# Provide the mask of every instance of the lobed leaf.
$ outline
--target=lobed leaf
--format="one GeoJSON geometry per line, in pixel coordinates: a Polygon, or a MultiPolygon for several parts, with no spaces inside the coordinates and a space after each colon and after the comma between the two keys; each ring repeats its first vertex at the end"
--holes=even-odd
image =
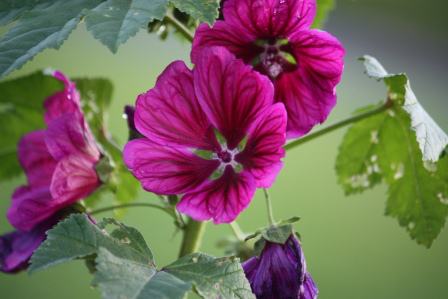
{"type": "Polygon", "coordinates": [[[198,19],[199,21],[206,22],[211,24],[215,21],[218,16],[219,0],[169,0],[173,5],[181,11],[190,15],[194,18],[198,19]]]}

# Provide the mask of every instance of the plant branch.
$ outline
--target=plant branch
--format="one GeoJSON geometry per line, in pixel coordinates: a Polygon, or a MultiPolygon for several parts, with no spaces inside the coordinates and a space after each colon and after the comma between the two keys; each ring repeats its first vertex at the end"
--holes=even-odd
{"type": "Polygon", "coordinates": [[[172,13],[168,12],[165,17],[165,20],[176,28],[188,41],[192,42],[194,37],[193,33],[191,33],[189,29],[172,15],[172,13]]]}
{"type": "Polygon", "coordinates": [[[188,222],[184,229],[183,233],[183,237],[180,251],[179,256],[180,257],[193,253],[198,251],[202,242],[203,234],[204,236],[206,222],[196,221],[190,218],[189,218],[188,222]]]}
{"type": "Polygon", "coordinates": [[[275,220],[273,215],[273,211],[272,204],[270,198],[270,196],[267,189],[265,188],[263,188],[264,193],[265,197],[267,210],[269,223],[271,226],[275,225],[275,220]]]}
{"type": "Polygon", "coordinates": [[[161,210],[165,212],[169,215],[175,218],[176,218],[176,216],[173,211],[172,209],[167,208],[160,206],[156,204],[146,203],[128,203],[130,204],[125,204],[110,206],[93,210],[89,212],[87,212],[91,215],[102,213],[119,209],[137,207],[148,207],[157,209],[161,210]]]}
{"type": "Polygon", "coordinates": [[[232,231],[236,238],[240,241],[244,241],[245,239],[245,235],[244,233],[236,221],[234,221],[229,224],[229,225],[232,231]]]}
{"type": "Polygon", "coordinates": [[[388,100],[385,104],[377,108],[367,112],[359,114],[341,121],[306,136],[302,138],[293,141],[284,146],[284,148],[286,151],[294,148],[309,141],[343,127],[369,117],[376,115],[383,112],[391,107],[392,103],[388,100]]]}

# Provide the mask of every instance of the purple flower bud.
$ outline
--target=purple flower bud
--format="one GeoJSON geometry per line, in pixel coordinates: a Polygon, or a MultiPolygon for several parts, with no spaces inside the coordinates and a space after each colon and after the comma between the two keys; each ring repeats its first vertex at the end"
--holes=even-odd
{"type": "Polygon", "coordinates": [[[292,235],[285,244],[280,244],[266,241],[264,248],[259,256],[253,257],[244,263],[243,266],[246,276],[251,284],[252,290],[258,299],[273,299],[277,298],[288,299],[312,299],[317,298],[318,290],[306,269],[306,265],[303,253],[299,241],[292,235]]]}

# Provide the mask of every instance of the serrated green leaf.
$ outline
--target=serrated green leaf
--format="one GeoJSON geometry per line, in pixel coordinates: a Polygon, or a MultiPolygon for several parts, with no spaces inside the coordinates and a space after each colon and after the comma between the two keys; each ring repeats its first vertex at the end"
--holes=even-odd
{"type": "Polygon", "coordinates": [[[421,151],[423,155],[423,160],[428,161],[436,162],[448,144],[448,135],[441,129],[420,104],[411,88],[409,80],[406,74],[389,74],[379,62],[373,57],[367,55],[361,58],[366,68],[367,75],[376,79],[384,81],[388,89],[388,99],[402,106],[402,109],[409,114],[411,121],[410,127],[416,132],[416,137],[421,151]]]}
{"type": "Polygon", "coordinates": [[[0,169],[0,181],[11,178],[22,173],[16,154],[17,148],[17,144],[22,136],[27,133],[44,127],[43,108],[43,104],[46,98],[54,93],[63,89],[62,83],[51,76],[44,75],[41,71],[13,80],[4,81],[0,83],[0,133],[2,137],[0,139],[0,163],[2,167],[0,169]]]}
{"type": "Polygon", "coordinates": [[[24,12],[21,17],[13,27],[0,39],[0,77],[6,75],[15,69],[19,68],[41,51],[47,48],[59,48],[78,24],[85,11],[94,7],[101,3],[101,0],[81,0],[75,1],[56,0],[52,1],[47,1],[38,4],[28,11],[24,12]]]}
{"type": "MultiPolygon", "coordinates": [[[[45,269],[49,267],[79,258],[90,256],[98,253],[100,247],[105,248],[113,254],[123,258],[127,258],[148,265],[154,265],[152,254],[148,254],[144,251],[136,249],[136,246],[130,246],[128,240],[133,240],[135,245],[139,237],[136,236],[134,231],[126,236],[127,240],[124,239],[125,230],[121,229],[119,234],[121,238],[117,239],[110,235],[103,229],[96,225],[84,214],[73,214],[66,219],[62,221],[52,229],[47,232],[47,239],[35,252],[32,256],[29,271],[31,273],[45,269]]],[[[142,245],[139,243],[138,249],[142,245]]]]}
{"type": "Polygon", "coordinates": [[[36,5],[41,3],[48,2],[48,0],[2,0],[0,3],[0,26],[5,25],[19,18],[22,14],[31,9],[36,5]]]}
{"type": "Polygon", "coordinates": [[[197,291],[203,298],[212,299],[224,298],[228,299],[237,298],[243,299],[248,298],[255,298],[251,291],[251,288],[245,276],[244,272],[238,259],[233,257],[217,258],[201,253],[195,253],[181,258],[175,262],[163,268],[163,271],[171,274],[184,281],[192,283],[197,291]]]}
{"type": "Polygon", "coordinates": [[[119,299],[123,298],[134,299],[148,299],[152,298],[169,299],[181,299],[191,288],[191,284],[183,281],[168,273],[162,271],[158,272],[154,266],[144,264],[115,256],[105,249],[101,248],[96,260],[97,264],[97,272],[93,284],[98,285],[101,290],[103,298],[112,299],[119,299]]]}
{"type": "Polygon", "coordinates": [[[105,45],[114,53],[115,53],[120,45],[126,42],[129,38],[133,36],[142,28],[146,28],[149,22],[155,19],[162,20],[166,12],[166,8],[168,0],[107,0],[88,13],[86,17],[86,24],[87,28],[95,38],[99,40],[105,45]]]}
{"type": "Polygon", "coordinates": [[[198,19],[199,21],[206,22],[211,24],[215,21],[218,16],[219,0],[169,0],[173,5],[181,11],[190,15],[194,18],[198,19]]]}
{"type": "Polygon", "coordinates": [[[317,0],[317,9],[316,14],[313,25],[311,26],[314,28],[322,28],[325,24],[325,22],[330,12],[334,9],[335,5],[335,0],[317,0]]]}

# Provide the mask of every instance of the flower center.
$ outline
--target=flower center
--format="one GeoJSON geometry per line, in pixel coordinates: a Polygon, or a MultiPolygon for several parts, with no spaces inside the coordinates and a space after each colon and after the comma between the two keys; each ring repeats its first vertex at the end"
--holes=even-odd
{"type": "Polygon", "coordinates": [[[226,164],[230,163],[233,159],[233,154],[226,150],[220,151],[222,152],[217,153],[217,157],[220,159],[222,163],[226,163],[226,164]]]}
{"type": "Polygon", "coordinates": [[[284,72],[289,72],[295,70],[297,67],[297,61],[293,54],[288,41],[285,39],[271,39],[269,40],[257,40],[255,43],[259,50],[259,55],[254,59],[253,64],[256,69],[260,72],[268,76],[273,80],[274,80],[280,75],[284,72]]]}

